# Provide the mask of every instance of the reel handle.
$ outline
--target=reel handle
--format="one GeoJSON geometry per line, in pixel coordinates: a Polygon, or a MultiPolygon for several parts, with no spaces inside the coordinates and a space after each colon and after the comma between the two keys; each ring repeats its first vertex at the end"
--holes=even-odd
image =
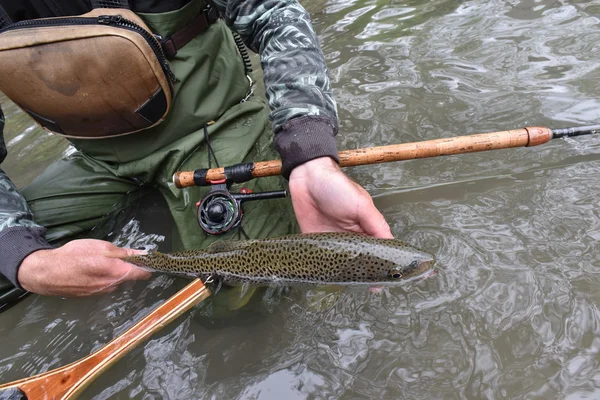
{"type": "Polygon", "coordinates": [[[242,193],[232,193],[232,197],[241,203],[242,202],[246,201],[263,200],[270,199],[283,198],[287,196],[287,190],[279,190],[277,191],[273,191],[257,193],[252,192],[248,193],[240,192],[242,193]]]}
{"type": "Polygon", "coordinates": [[[242,189],[240,193],[230,193],[226,184],[218,184],[213,186],[211,190],[201,201],[197,203],[198,208],[197,219],[200,226],[205,232],[211,235],[219,235],[225,233],[239,225],[243,217],[242,203],[248,201],[282,198],[287,196],[287,192],[282,190],[258,193],[254,193],[246,189],[242,189]]]}

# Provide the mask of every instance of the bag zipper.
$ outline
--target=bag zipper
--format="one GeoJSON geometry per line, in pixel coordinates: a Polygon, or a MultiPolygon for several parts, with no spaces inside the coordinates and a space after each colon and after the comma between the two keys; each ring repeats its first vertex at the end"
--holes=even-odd
{"type": "Polygon", "coordinates": [[[169,88],[173,96],[173,89],[172,84],[176,83],[176,78],[169,65],[167,59],[160,43],[155,36],[139,25],[132,21],[125,18],[120,15],[105,15],[97,17],[58,18],[21,21],[10,25],[0,31],[0,34],[15,29],[43,26],[83,25],[93,25],[97,24],[113,26],[133,31],[141,35],[150,46],[159,61],[163,71],[170,81],[169,88]]]}

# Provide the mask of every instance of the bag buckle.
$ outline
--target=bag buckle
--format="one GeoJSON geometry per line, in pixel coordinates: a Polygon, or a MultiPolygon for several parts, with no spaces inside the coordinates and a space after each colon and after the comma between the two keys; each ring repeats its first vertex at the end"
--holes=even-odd
{"type": "Polygon", "coordinates": [[[249,87],[248,91],[245,96],[240,102],[241,103],[243,103],[250,99],[254,94],[254,91],[255,83],[252,78],[248,75],[246,75],[247,80],[248,78],[249,83],[249,87]]]}

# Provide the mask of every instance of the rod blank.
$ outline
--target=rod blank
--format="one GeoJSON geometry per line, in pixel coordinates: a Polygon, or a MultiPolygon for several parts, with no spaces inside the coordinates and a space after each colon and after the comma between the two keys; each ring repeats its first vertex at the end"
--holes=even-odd
{"type": "Polygon", "coordinates": [[[552,138],[561,138],[566,136],[571,137],[585,135],[589,134],[600,133],[600,125],[592,125],[590,126],[585,126],[552,130],[552,138]]]}

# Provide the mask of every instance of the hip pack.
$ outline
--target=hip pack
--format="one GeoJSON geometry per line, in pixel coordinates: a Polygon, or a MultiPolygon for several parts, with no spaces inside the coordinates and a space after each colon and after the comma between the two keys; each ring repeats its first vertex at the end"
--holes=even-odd
{"type": "Polygon", "coordinates": [[[175,78],[171,71],[160,41],[132,10],[101,8],[80,16],[38,19],[19,22],[8,26],[0,32],[0,90],[45,128],[51,132],[74,138],[101,138],[125,135],[156,126],[165,118],[172,104],[175,78]]]}

